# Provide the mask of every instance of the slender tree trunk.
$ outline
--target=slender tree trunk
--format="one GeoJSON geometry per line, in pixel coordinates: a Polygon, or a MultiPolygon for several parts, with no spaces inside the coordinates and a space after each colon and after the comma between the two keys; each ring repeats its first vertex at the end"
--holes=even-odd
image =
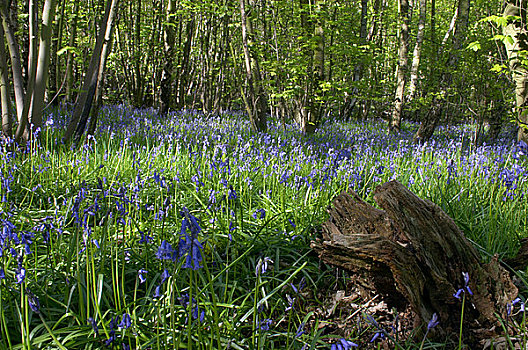
{"type": "Polygon", "coordinates": [[[15,101],[18,120],[20,124],[24,105],[24,85],[22,71],[22,64],[21,62],[19,45],[15,35],[14,26],[11,21],[11,17],[8,11],[7,0],[0,0],[0,15],[2,20],[2,24],[8,46],[10,57],[12,73],[13,86],[15,94],[15,101]]]}
{"type": "Polygon", "coordinates": [[[517,116],[517,121],[519,128],[517,137],[519,141],[523,141],[528,143],[528,69],[521,61],[519,52],[528,50],[528,41],[526,37],[527,27],[525,20],[526,16],[526,9],[524,1],[509,0],[504,10],[504,16],[514,16],[521,19],[512,20],[504,27],[503,31],[504,35],[511,37],[511,41],[504,40],[508,56],[510,67],[515,85],[515,89],[517,116]]]}
{"type": "MultiPolygon", "coordinates": [[[[318,126],[322,118],[323,104],[323,91],[321,84],[325,78],[325,44],[323,20],[322,15],[316,21],[314,33],[314,40],[315,44],[313,56],[313,75],[311,84],[313,85],[314,98],[311,99],[307,122],[303,126],[303,132],[310,134],[314,132],[318,126]]],[[[316,0],[315,5],[319,14],[322,10],[324,0],[316,0]]]]}
{"type": "Polygon", "coordinates": [[[456,68],[462,47],[466,37],[469,17],[470,4],[470,0],[459,0],[456,11],[457,17],[453,38],[453,42],[450,50],[448,58],[438,83],[439,87],[431,104],[431,107],[421,124],[418,130],[414,136],[414,141],[420,143],[429,140],[433,134],[444,110],[446,101],[449,97],[447,91],[452,82],[452,75],[451,71],[456,68]]]}
{"type": "Polygon", "coordinates": [[[247,96],[244,100],[247,112],[249,116],[251,125],[254,131],[267,131],[267,119],[266,115],[267,111],[267,100],[261,87],[261,81],[259,63],[254,53],[250,52],[250,45],[252,44],[252,40],[251,36],[253,35],[252,24],[246,13],[246,0],[240,0],[240,9],[242,29],[242,39],[246,71],[246,77],[248,89],[248,100],[247,96]]]}
{"type": "Polygon", "coordinates": [[[78,96],[74,110],[70,121],[64,135],[64,142],[70,141],[75,131],[76,139],[81,136],[84,132],[94,97],[97,84],[97,79],[99,75],[99,67],[101,60],[102,49],[106,33],[107,25],[113,23],[113,16],[115,19],[117,4],[118,0],[108,0],[104,16],[102,19],[94,50],[90,62],[90,64],[86,73],[81,92],[78,96]]]}
{"type": "Polygon", "coordinates": [[[34,92],[31,105],[30,121],[32,128],[30,131],[32,135],[37,129],[42,127],[45,93],[48,79],[53,28],[53,20],[55,16],[56,0],[46,0],[43,10],[42,19],[42,24],[40,32],[40,39],[37,69],[35,79],[35,83],[34,92]]]}
{"type": "Polygon", "coordinates": [[[0,99],[1,103],[2,123],[2,132],[4,137],[10,138],[12,135],[12,129],[11,110],[10,112],[11,105],[9,93],[9,84],[8,86],[9,76],[7,62],[6,50],[4,40],[5,40],[3,28],[4,27],[0,26],[0,99]]]}
{"type": "Polygon", "coordinates": [[[397,80],[395,98],[389,129],[390,132],[399,132],[401,123],[404,101],[404,97],[408,59],[409,24],[409,7],[408,0],[399,0],[399,9],[401,24],[400,36],[399,57],[397,71],[397,80]]]}
{"type": "Polygon", "coordinates": [[[168,0],[166,14],[166,22],[164,26],[164,46],[165,56],[163,68],[161,87],[161,93],[160,97],[161,101],[161,106],[160,110],[161,114],[166,114],[172,105],[173,99],[173,93],[172,89],[173,85],[173,71],[174,69],[173,64],[175,53],[175,33],[174,29],[175,23],[174,24],[175,16],[175,4],[173,0],[168,0]]]}
{"type": "MultiPolygon", "coordinates": [[[[361,0],[361,9],[360,32],[360,44],[365,45],[368,40],[367,36],[375,30],[376,23],[376,19],[374,19],[374,22],[369,33],[367,33],[367,26],[368,4],[368,0],[361,0]]],[[[357,97],[359,90],[357,86],[354,86],[351,93],[352,97],[351,101],[348,103],[348,107],[344,110],[351,114],[352,114],[357,102],[357,97]]],[[[360,81],[362,76],[363,70],[363,63],[361,60],[354,68],[353,83],[360,81]]],[[[376,0],[375,8],[374,11],[376,11],[379,6],[379,0],[376,0]]]]}
{"type": "Polygon", "coordinates": [[[408,93],[407,99],[410,103],[414,98],[415,94],[418,80],[418,76],[419,68],[421,57],[421,53],[425,30],[426,14],[426,8],[427,0],[419,0],[419,19],[418,28],[416,36],[416,41],[413,53],[413,59],[410,71],[410,77],[408,93]]]}
{"type": "MultiPolygon", "coordinates": [[[[106,29],[104,42],[101,53],[101,60],[99,64],[98,70],[97,85],[93,105],[90,111],[90,121],[87,133],[89,135],[94,135],[95,130],[97,123],[99,111],[102,104],[102,98],[104,83],[105,68],[108,56],[112,50],[113,42],[114,22],[117,16],[117,0],[116,3],[112,8],[111,12],[108,18],[106,29]]],[[[82,134],[76,131],[76,142],[80,141],[82,134]]]]}
{"type": "MultiPolygon", "coordinates": [[[[73,54],[72,50],[68,50],[66,65],[65,74],[66,83],[65,100],[67,102],[71,102],[73,98],[72,96],[73,92],[73,66],[74,68],[73,54]]],[[[73,21],[71,27],[70,34],[69,47],[74,47],[77,34],[77,22],[78,16],[79,2],[76,1],[74,4],[73,13],[73,21]]]]}

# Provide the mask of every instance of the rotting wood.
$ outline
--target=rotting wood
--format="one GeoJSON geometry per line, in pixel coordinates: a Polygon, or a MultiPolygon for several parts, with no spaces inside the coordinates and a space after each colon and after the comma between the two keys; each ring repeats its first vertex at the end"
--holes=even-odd
{"type": "Polygon", "coordinates": [[[463,272],[469,275],[469,286],[474,295],[469,295],[466,288],[466,306],[464,317],[464,341],[475,344],[502,332],[497,316],[506,317],[506,305],[516,297],[518,292],[507,271],[501,266],[496,257],[488,263],[482,263],[476,250],[453,221],[440,207],[429,201],[419,198],[396,180],[375,188],[374,199],[381,209],[377,209],[365,202],[353,191],[345,192],[336,197],[329,209],[330,218],[322,225],[322,238],[311,244],[323,261],[346,270],[363,280],[382,296],[387,303],[401,310],[409,305],[414,314],[414,322],[416,326],[427,324],[435,312],[441,321],[432,336],[441,337],[452,334],[458,334],[462,303],[453,295],[465,285],[463,272]]]}

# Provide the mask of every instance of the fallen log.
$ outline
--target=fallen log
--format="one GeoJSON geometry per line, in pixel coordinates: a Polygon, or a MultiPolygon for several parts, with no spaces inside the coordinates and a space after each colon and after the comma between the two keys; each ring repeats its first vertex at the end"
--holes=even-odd
{"type": "Polygon", "coordinates": [[[508,273],[494,257],[489,263],[481,263],[478,253],[454,222],[441,208],[430,201],[419,198],[396,180],[375,188],[374,199],[381,209],[377,209],[365,202],[353,191],[345,192],[336,197],[328,210],[330,217],[322,226],[322,239],[312,242],[312,246],[322,260],[329,264],[345,269],[364,285],[370,285],[388,304],[402,310],[408,306],[412,312],[415,326],[426,324],[436,312],[440,322],[433,335],[440,338],[459,333],[462,306],[461,299],[466,297],[463,328],[465,342],[475,344],[502,332],[498,317],[505,318],[507,306],[517,295],[517,290],[508,273]]]}

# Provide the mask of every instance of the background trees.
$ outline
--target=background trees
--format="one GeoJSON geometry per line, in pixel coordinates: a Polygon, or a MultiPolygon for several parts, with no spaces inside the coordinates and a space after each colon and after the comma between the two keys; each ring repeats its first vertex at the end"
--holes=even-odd
{"type": "MultiPolygon", "coordinates": [[[[382,0],[246,0],[242,1],[124,0],[114,4],[116,16],[102,42],[105,14],[110,2],[90,0],[90,6],[79,6],[78,2],[67,0],[29,1],[1,0],[0,62],[3,132],[7,137],[14,129],[17,139],[30,139],[30,124],[37,129],[42,123],[40,113],[50,103],[81,101],[92,85],[95,101],[157,107],[163,113],[184,108],[200,110],[211,115],[227,109],[246,110],[255,122],[255,129],[265,130],[267,115],[284,120],[292,117],[305,133],[313,132],[323,118],[355,118],[391,116],[389,126],[398,132],[401,117],[423,122],[416,139],[427,140],[438,123],[453,122],[469,118],[479,123],[507,120],[505,113],[514,102],[514,81],[495,67],[504,67],[508,62],[502,43],[488,40],[501,33],[501,27],[478,20],[503,12],[501,1],[474,0],[470,6],[469,0],[401,0],[397,2],[382,0]],[[87,74],[93,77],[94,85],[87,84],[87,74]]],[[[520,71],[513,63],[517,51],[509,45],[507,50],[513,71],[520,71]]],[[[71,125],[78,121],[85,125],[90,117],[85,113],[83,118],[74,117],[71,125]]],[[[92,116],[89,129],[95,127],[96,116],[92,116]]],[[[74,132],[70,126],[66,139],[74,132]]],[[[506,28],[515,28],[511,20],[506,28]]]]}

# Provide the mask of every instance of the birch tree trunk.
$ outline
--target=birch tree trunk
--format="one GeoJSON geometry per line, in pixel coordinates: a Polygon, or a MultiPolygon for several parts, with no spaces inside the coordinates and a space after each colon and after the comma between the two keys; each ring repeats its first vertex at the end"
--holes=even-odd
{"type": "Polygon", "coordinates": [[[419,17],[418,28],[416,36],[416,41],[415,46],[413,52],[413,58],[410,71],[410,77],[408,93],[407,98],[408,103],[413,100],[415,95],[418,80],[418,76],[419,68],[421,57],[421,53],[425,30],[427,0],[419,0],[419,17]]]}
{"type": "Polygon", "coordinates": [[[399,57],[397,71],[397,80],[394,104],[389,127],[389,132],[399,132],[401,123],[404,101],[404,97],[408,59],[409,24],[409,5],[408,0],[399,0],[399,9],[401,24],[400,36],[399,57]]]}
{"type": "Polygon", "coordinates": [[[504,16],[514,16],[520,19],[510,21],[503,29],[503,34],[512,38],[511,41],[504,40],[508,56],[510,69],[515,83],[515,89],[517,116],[517,122],[519,126],[517,137],[519,141],[528,142],[528,70],[525,64],[522,64],[520,57],[520,51],[526,52],[528,49],[528,40],[525,38],[528,33],[526,23],[522,18],[526,18],[526,9],[523,1],[515,0],[511,0],[507,2],[504,12],[504,16]]]}
{"type": "Polygon", "coordinates": [[[53,21],[55,16],[56,0],[46,0],[43,10],[42,19],[42,25],[40,29],[40,41],[36,75],[35,80],[34,94],[32,99],[30,116],[29,120],[32,128],[30,131],[32,135],[37,129],[42,127],[42,119],[44,104],[45,93],[48,80],[53,28],[52,29],[53,21]]]}

